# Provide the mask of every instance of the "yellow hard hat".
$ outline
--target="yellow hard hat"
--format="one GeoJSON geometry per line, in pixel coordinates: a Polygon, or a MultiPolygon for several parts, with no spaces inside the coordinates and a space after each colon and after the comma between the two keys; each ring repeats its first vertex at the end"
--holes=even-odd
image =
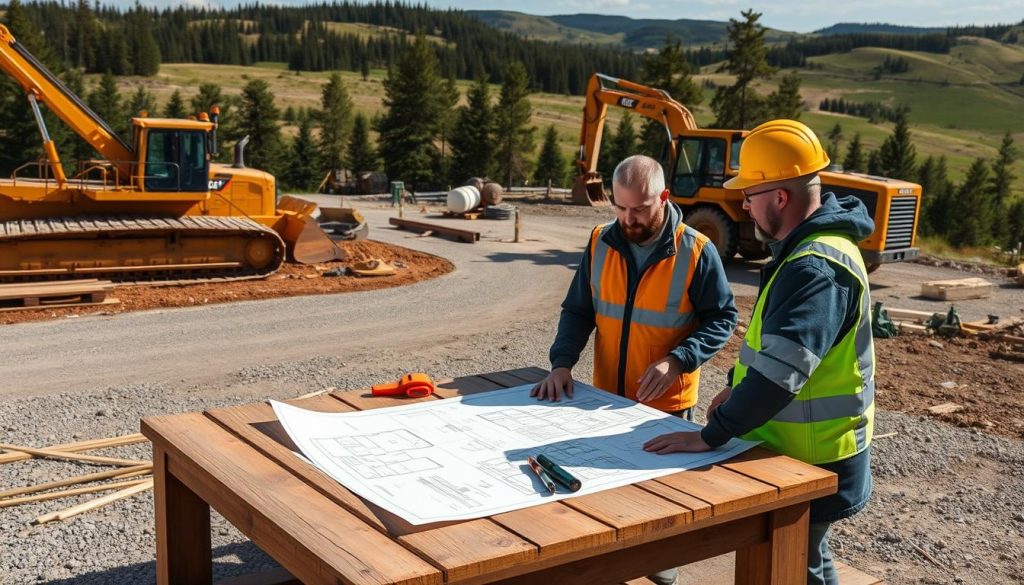
{"type": "Polygon", "coordinates": [[[783,181],[822,170],[830,164],[830,160],[813,131],[801,122],[785,119],[780,119],[763,123],[752,130],[742,143],[739,158],[739,174],[723,184],[726,188],[739,190],[765,183],[783,181]]]}

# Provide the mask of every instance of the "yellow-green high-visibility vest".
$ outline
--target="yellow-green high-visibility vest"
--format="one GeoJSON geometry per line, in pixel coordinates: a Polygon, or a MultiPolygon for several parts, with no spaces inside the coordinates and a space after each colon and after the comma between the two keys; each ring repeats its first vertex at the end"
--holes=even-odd
{"type": "Polygon", "coordinates": [[[871,442],[874,414],[874,353],[870,319],[870,296],[866,269],[856,244],[848,236],[836,234],[815,234],[800,242],[786,258],[759,295],[733,374],[733,386],[739,385],[751,367],[773,382],[791,391],[799,390],[794,400],[763,425],[744,435],[744,439],[761,441],[775,451],[812,464],[823,464],[848,458],[864,450],[871,442]],[[854,327],[820,359],[806,348],[786,338],[775,335],[762,335],[762,314],[769,291],[786,263],[808,255],[818,256],[853,275],[861,285],[858,319],[854,327]]]}

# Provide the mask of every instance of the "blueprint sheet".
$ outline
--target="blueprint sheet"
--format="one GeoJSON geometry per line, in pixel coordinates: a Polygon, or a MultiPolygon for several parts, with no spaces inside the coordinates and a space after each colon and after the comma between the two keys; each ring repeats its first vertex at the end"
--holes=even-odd
{"type": "Polygon", "coordinates": [[[724,460],[748,449],[756,444],[735,439],[715,450],[703,453],[659,455],[645,453],[641,445],[659,434],[688,430],[700,430],[700,426],[576,381],[573,398],[554,403],[529,397],[531,385],[397,407],[349,413],[319,413],[272,401],[276,415],[299,449],[311,462],[357,495],[397,515],[414,525],[476,518],[617,487],[724,460]],[[582,481],[582,490],[572,494],[560,486],[556,495],[549,495],[527,466],[526,457],[543,453],[582,481]]]}

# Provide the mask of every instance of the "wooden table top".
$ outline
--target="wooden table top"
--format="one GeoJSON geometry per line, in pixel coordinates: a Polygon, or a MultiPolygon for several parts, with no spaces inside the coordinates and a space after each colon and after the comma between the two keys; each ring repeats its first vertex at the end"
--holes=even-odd
{"type": "MultiPolygon", "coordinates": [[[[143,433],[168,455],[168,471],[188,484],[193,491],[303,582],[350,582],[420,584],[485,583],[612,552],[807,501],[836,492],[836,475],[758,447],[726,462],[605,491],[474,520],[414,526],[350,493],[345,487],[292,453],[296,450],[268,404],[260,403],[191,413],[143,419],[143,433]]],[[[535,382],[547,374],[540,368],[525,368],[441,382],[434,396],[418,400],[435,400],[535,382]]],[[[293,405],[324,412],[347,412],[407,404],[417,400],[371,396],[367,388],[289,401],[293,405]]]]}

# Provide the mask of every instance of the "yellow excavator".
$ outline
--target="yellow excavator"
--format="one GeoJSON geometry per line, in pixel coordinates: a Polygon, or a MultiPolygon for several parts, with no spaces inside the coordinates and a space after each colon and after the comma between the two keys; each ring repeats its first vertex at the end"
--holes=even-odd
{"type": "MultiPolygon", "coordinates": [[[[738,173],[740,145],[749,132],[744,130],[700,129],[689,110],[663,90],[597,73],[589,79],[584,108],[577,165],[579,173],[573,187],[573,202],[580,205],[605,205],[609,203],[597,165],[608,106],[615,106],[632,110],[663,125],[667,135],[667,151],[662,161],[672,199],[684,211],[686,224],[709,236],[726,262],[738,253],[745,259],[755,260],[767,257],[770,251],[755,238],[753,223],[742,205],[742,192],[724,188],[722,183],[738,173]]],[[[824,191],[856,196],[863,201],[875,223],[875,231],[859,245],[870,272],[884,263],[907,260],[917,257],[916,230],[922,186],[909,182],[851,172],[823,171],[820,175],[824,191]]]]}
{"type": "Polygon", "coordinates": [[[0,282],[92,277],[116,280],[158,280],[221,277],[257,277],[275,272],[287,257],[304,264],[345,258],[344,251],[315,223],[316,204],[292,197],[278,197],[276,179],[266,172],[245,167],[242,158],[245,138],[236,147],[234,165],[211,163],[217,148],[217,108],[194,119],[133,118],[130,145],[23,47],[5,26],[0,25],[0,67],[24,89],[41,134],[45,159],[20,165],[8,179],[0,179],[0,282]],[[80,161],[73,173],[66,172],[42,117],[40,101],[102,156],[101,160],[80,161]]]}

